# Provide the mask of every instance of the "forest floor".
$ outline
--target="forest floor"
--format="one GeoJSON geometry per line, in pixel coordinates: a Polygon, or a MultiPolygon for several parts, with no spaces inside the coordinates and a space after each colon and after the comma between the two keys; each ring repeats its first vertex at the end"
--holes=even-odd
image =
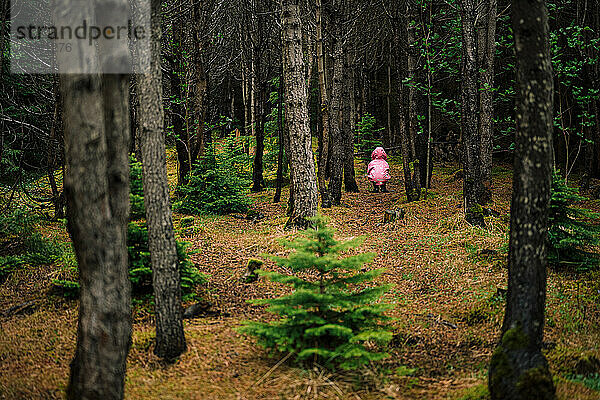
{"type": "MultiPolygon", "coordinates": [[[[288,254],[280,240],[293,238],[298,232],[284,230],[286,203],[272,204],[273,188],[252,196],[255,200],[253,208],[266,216],[256,223],[233,215],[196,217],[193,227],[179,230],[180,239],[192,242],[191,248],[198,250],[192,257],[198,268],[211,277],[201,293],[213,306],[214,314],[184,321],[188,349],[174,365],[163,365],[153,354],[153,320],[148,306],[136,305],[133,341],[129,356],[126,385],[126,399],[484,399],[488,362],[497,342],[504,312],[504,300],[498,290],[506,287],[506,261],[511,172],[508,166],[494,168],[494,208],[501,216],[486,218],[487,229],[474,228],[464,222],[461,207],[462,181],[453,179],[457,166],[436,166],[429,199],[406,205],[401,180],[401,164],[392,161],[391,194],[372,194],[364,177],[365,163],[356,161],[360,193],[344,193],[341,206],[321,211],[330,218],[340,240],[364,235],[365,241],[356,251],[376,251],[377,257],[367,268],[387,268],[377,282],[395,284],[384,300],[395,304],[394,338],[388,349],[390,358],[355,373],[330,372],[317,366],[309,370],[296,367],[290,359],[280,363],[285,355],[271,356],[253,340],[236,332],[242,321],[270,318],[263,307],[249,304],[246,300],[275,296],[287,290],[264,279],[248,284],[240,282],[249,258],[264,258],[266,270],[279,268],[263,254],[288,254]],[[406,209],[405,219],[383,225],[383,211],[396,208],[406,209]]],[[[68,380],[69,364],[76,342],[77,303],[49,294],[53,280],[66,274],[64,267],[56,264],[17,271],[0,288],[0,312],[32,299],[37,304],[31,312],[13,316],[0,316],[0,399],[62,398],[68,380]]],[[[600,399],[598,375],[587,380],[575,375],[598,367],[600,335],[600,281],[598,273],[578,274],[550,269],[548,281],[547,316],[544,344],[560,399],[600,399]]],[[[42,228],[45,236],[67,240],[63,223],[49,223],[42,228]]],[[[599,209],[598,201],[587,205],[599,209]]],[[[182,215],[175,215],[176,228],[182,215]]]]}

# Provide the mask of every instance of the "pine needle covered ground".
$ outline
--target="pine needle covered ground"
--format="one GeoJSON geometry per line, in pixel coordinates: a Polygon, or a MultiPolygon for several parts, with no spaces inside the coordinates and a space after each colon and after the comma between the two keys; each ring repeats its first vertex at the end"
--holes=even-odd
{"type": "MultiPolygon", "coordinates": [[[[501,216],[487,218],[487,230],[472,227],[463,221],[461,206],[462,181],[452,179],[457,167],[436,167],[429,199],[405,205],[400,163],[392,161],[391,194],[371,194],[363,176],[358,178],[361,193],[344,194],[340,207],[324,210],[340,240],[367,235],[358,251],[379,254],[366,269],[387,268],[387,272],[377,280],[377,284],[394,283],[394,287],[385,297],[385,302],[394,303],[394,338],[389,346],[390,358],[358,372],[330,372],[317,365],[308,370],[297,368],[285,354],[271,357],[251,339],[236,332],[242,321],[271,319],[262,306],[250,305],[247,300],[281,295],[287,288],[262,279],[254,283],[241,283],[248,258],[261,258],[261,254],[287,255],[279,240],[292,238],[296,232],[284,230],[285,203],[271,204],[273,189],[254,195],[254,209],[266,217],[256,222],[233,215],[222,217],[196,217],[192,225],[179,231],[180,239],[190,241],[198,253],[191,255],[200,270],[211,278],[200,294],[213,305],[211,315],[185,321],[188,350],[175,365],[163,366],[153,354],[153,319],[148,305],[136,306],[133,340],[127,372],[126,397],[130,399],[485,399],[487,365],[499,334],[505,304],[501,293],[506,286],[506,255],[511,173],[506,167],[495,168],[494,208],[501,216]],[[396,208],[407,210],[403,220],[383,225],[383,211],[396,208]]],[[[30,311],[15,316],[0,316],[0,399],[63,398],[76,338],[77,303],[51,294],[52,281],[69,274],[65,259],[51,265],[15,271],[0,287],[0,312],[33,299],[37,305],[30,311]]],[[[549,274],[547,320],[544,347],[557,383],[559,399],[596,399],[600,398],[598,373],[600,353],[600,282],[598,273],[577,274],[551,270],[549,274]],[[580,376],[591,371],[590,379],[580,376]]],[[[45,237],[68,240],[63,224],[50,223],[41,227],[45,237]]],[[[264,269],[277,270],[275,263],[265,258],[264,269]]],[[[366,165],[357,162],[357,173],[362,173],[366,165]]],[[[589,202],[587,206],[598,209],[600,204],[589,202]]],[[[176,215],[175,227],[179,227],[181,215],[176,215]]]]}

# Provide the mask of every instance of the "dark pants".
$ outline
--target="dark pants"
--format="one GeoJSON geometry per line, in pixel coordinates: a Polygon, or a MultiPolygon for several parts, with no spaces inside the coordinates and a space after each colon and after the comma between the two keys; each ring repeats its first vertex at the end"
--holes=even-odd
{"type": "Polygon", "coordinates": [[[374,181],[373,184],[373,193],[377,193],[381,192],[383,193],[387,193],[389,192],[386,187],[386,183],[381,184],[383,185],[377,185],[374,181]]]}

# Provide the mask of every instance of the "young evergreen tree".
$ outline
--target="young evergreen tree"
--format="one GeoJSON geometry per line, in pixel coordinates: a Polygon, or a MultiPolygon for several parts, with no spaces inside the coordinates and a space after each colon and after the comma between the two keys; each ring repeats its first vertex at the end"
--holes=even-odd
{"type": "Polygon", "coordinates": [[[586,200],[587,199],[579,194],[578,189],[569,187],[557,171],[553,173],[552,192],[549,210],[549,242],[548,259],[550,263],[557,265],[573,265],[582,270],[586,270],[597,266],[600,260],[597,255],[588,249],[592,246],[600,245],[600,226],[591,224],[590,220],[600,219],[600,215],[585,209],[577,208],[573,206],[575,202],[586,200]]]}
{"type": "Polygon", "coordinates": [[[317,360],[327,366],[337,365],[345,369],[356,369],[369,362],[383,359],[388,354],[375,350],[372,345],[384,345],[393,337],[385,323],[391,319],[383,314],[393,306],[377,302],[392,285],[385,285],[372,287],[364,284],[372,281],[382,273],[382,269],[362,272],[363,265],[373,260],[374,253],[366,253],[340,258],[341,253],[360,244],[361,238],[338,243],[334,238],[334,232],[322,217],[312,218],[314,228],[307,230],[302,236],[287,245],[295,251],[288,257],[271,257],[278,265],[294,272],[293,276],[276,272],[258,271],[261,276],[265,276],[272,281],[292,285],[293,293],[274,299],[254,300],[254,304],[269,305],[269,311],[280,316],[279,320],[269,323],[247,321],[241,332],[257,336],[261,345],[274,351],[296,353],[298,361],[317,360]]]}

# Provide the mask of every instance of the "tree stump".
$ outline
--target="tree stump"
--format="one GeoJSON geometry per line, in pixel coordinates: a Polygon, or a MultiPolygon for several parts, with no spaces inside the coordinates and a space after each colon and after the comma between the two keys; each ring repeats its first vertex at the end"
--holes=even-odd
{"type": "Polygon", "coordinates": [[[385,210],[384,213],[384,217],[383,222],[387,224],[388,223],[394,222],[398,220],[403,219],[406,213],[407,212],[403,209],[399,209],[395,210],[385,210]]]}
{"type": "Polygon", "coordinates": [[[241,279],[243,283],[252,283],[258,280],[258,275],[255,271],[260,268],[263,264],[263,261],[256,259],[249,259],[247,266],[247,268],[244,274],[241,279]]]}

